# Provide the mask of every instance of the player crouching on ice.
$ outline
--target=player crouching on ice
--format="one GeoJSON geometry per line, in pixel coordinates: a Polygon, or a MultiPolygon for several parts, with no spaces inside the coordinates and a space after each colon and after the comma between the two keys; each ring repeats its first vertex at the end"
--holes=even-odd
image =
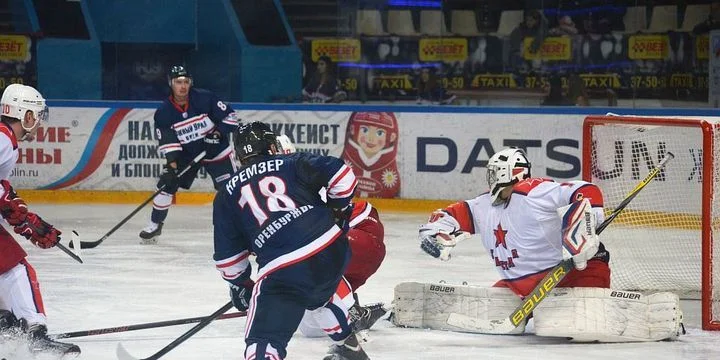
{"type": "MultiPolygon", "coordinates": [[[[348,265],[343,275],[347,281],[340,281],[335,295],[350,306],[349,313],[352,327],[358,337],[365,341],[368,339],[367,331],[388,311],[382,303],[369,304],[364,306],[360,306],[356,290],[361,286],[378,270],[384,259],[386,252],[384,241],[384,226],[380,219],[378,210],[366,201],[352,201],[352,211],[349,218],[349,229],[347,235],[352,254],[348,265]]],[[[326,331],[320,322],[316,320],[314,312],[307,310],[299,326],[299,330],[307,337],[321,337],[326,335],[326,331]]],[[[292,154],[296,152],[296,148],[287,135],[278,135],[276,138],[281,152],[285,154],[292,154]]],[[[326,193],[324,188],[321,192],[321,197],[326,200],[326,193]]]]}
{"type": "MultiPolygon", "coordinates": [[[[394,322],[401,326],[496,334],[489,325],[503,323],[522,304],[521,299],[528,296],[549,271],[563,260],[572,258],[576,269],[569,272],[553,291],[545,292],[532,314],[536,335],[571,338],[575,341],[626,342],[674,339],[679,336],[682,318],[678,296],[671,293],[644,294],[610,290],[609,254],[595,232],[595,228],[604,218],[602,193],[596,185],[583,181],[556,182],[541,178],[531,178],[529,161],[521,149],[509,148],[498,152],[490,158],[487,168],[487,180],[490,191],[473,199],[453,204],[444,209],[433,212],[428,223],[420,227],[419,234],[422,249],[433,257],[449,261],[451,248],[471,234],[478,234],[502,278],[491,288],[437,284],[401,283],[396,288],[394,322]]],[[[523,333],[526,321],[507,333],[523,333]]]]}

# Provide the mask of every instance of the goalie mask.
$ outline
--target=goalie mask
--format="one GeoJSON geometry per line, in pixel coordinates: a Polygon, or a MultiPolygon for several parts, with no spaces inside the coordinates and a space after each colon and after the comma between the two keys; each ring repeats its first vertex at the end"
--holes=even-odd
{"type": "Polygon", "coordinates": [[[32,140],[39,127],[42,122],[47,122],[49,117],[49,110],[42,95],[33,87],[20,84],[11,84],[5,90],[0,101],[2,108],[2,115],[19,120],[22,127],[25,133],[20,140],[32,140]],[[29,111],[32,115],[32,119],[25,118],[29,111]]]}
{"type": "Polygon", "coordinates": [[[496,153],[489,159],[487,167],[487,182],[489,186],[493,205],[497,205],[505,201],[500,199],[499,196],[503,189],[512,186],[522,180],[530,177],[530,164],[525,154],[521,149],[515,148],[507,148],[496,153]]]}
{"type": "Polygon", "coordinates": [[[234,135],[234,146],[237,157],[241,162],[245,162],[249,158],[258,155],[272,155],[277,153],[277,142],[276,135],[266,123],[256,121],[251,123],[240,126],[234,135]]]}

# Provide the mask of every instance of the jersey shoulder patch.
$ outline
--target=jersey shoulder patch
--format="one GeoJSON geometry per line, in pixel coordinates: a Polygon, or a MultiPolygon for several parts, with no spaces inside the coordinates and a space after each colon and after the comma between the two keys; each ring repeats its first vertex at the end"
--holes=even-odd
{"type": "Polygon", "coordinates": [[[541,184],[549,182],[555,182],[551,179],[543,178],[529,178],[519,182],[513,186],[513,193],[517,193],[519,194],[526,195],[535,188],[541,184]]]}

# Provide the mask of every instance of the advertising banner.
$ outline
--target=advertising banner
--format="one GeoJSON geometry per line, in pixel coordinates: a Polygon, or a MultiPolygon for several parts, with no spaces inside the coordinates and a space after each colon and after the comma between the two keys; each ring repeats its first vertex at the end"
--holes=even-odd
{"type": "Polygon", "coordinates": [[[549,61],[570,60],[572,55],[571,52],[571,39],[568,37],[547,37],[541,45],[539,51],[535,52],[531,52],[531,46],[534,39],[533,37],[526,37],[523,42],[523,58],[526,60],[545,60],[549,61]]]}
{"type": "Polygon", "coordinates": [[[360,60],[361,56],[361,45],[358,39],[326,38],[328,39],[315,39],[311,40],[311,53],[313,62],[317,62],[321,56],[328,56],[334,62],[356,62],[360,60]]]}
{"type": "MultiPolygon", "coordinates": [[[[165,161],[158,155],[153,124],[154,109],[105,108],[62,108],[51,108],[51,127],[40,127],[37,138],[33,141],[20,143],[18,164],[12,176],[13,186],[26,189],[69,190],[114,190],[153,191],[165,161]]],[[[208,181],[199,181],[193,185],[193,191],[213,191],[212,182],[208,181]]],[[[207,176],[203,170],[199,176],[203,178],[207,176]]]]}
{"type": "Polygon", "coordinates": [[[630,59],[635,60],[661,60],[666,58],[668,54],[668,36],[664,35],[634,35],[629,37],[628,42],[628,54],[630,59]]]}
{"type": "Polygon", "coordinates": [[[525,147],[533,164],[533,175],[563,180],[580,178],[582,121],[585,117],[580,115],[470,114],[359,112],[287,112],[258,111],[240,113],[243,121],[263,121],[271,124],[276,133],[288,135],[300,151],[342,157],[353,169],[358,179],[358,192],[359,196],[431,199],[461,199],[473,197],[487,190],[485,175],[487,161],[493,153],[507,146],[525,147]]]}
{"type": "Polygon", "coordinates": [[[419,40],[419,57],[420,61],[448,61],[466,61],[468,54],[468,46],[466,38],[423,38],[419,40]]]}

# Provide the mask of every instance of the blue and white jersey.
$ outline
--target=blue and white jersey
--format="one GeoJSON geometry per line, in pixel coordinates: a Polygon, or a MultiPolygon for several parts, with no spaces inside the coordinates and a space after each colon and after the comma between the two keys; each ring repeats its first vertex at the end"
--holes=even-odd
{"type": "Polygon", "coordinates": [[[204,159],[210,161],[228,156],[232,151],[228,135],[238,128],[239,121],[232,108],[221,100],[213,93],[202,89],[190,88],[188,96],[188,102],[185,106],[181,106],[174,102],[172,96],[165,99],[154,115],[154,121],[156,134],[159,139],[159,152],[170,161],[176,161],[181,158],[188,160],[193,158],[205,149],[204,139],[207,134],[217,129],[222,135],[220,148],[225,149],[219,154],[213,154],[213,158],[204,159]]]}
{"type": "Polygon", "coordinates": [[[250,277],[249,253],[255,253],[258,266],[258,280],[277,270],[309,258],[329,245],[342,235],[342,231],[334,222],[333,209],[340,209],[350,204],[357,181],[351,169],[340,159],[328,156],[320,156],[307,153],[297,153],[289,155],[264,156],[254,162],[244,165],[225,185],[216,195],[213,206],[214,244],[215,248],[214,259],[217,267],[225,280],[239,285],[250,277]],[[327,188],[327,203],[321,199],[319,192],[322,187],[327,188]]]}

